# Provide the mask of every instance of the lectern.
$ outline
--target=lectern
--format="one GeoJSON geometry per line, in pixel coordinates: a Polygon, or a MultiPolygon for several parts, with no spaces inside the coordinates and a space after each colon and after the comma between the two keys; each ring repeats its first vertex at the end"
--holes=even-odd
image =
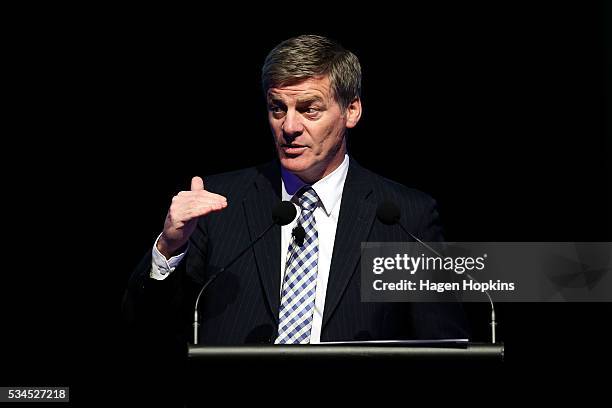
{"type": "Polygon", "coordinates": [[[419,342],[408,345],[400,343],[378,344],[369,344],[365,342],[360,344],[347,344],[283,345],[231,346],[198,346],[190,345],[188,351],[188,357],[191,362],[204,364],[213,362],[284,361],[290,360],[294,362],[321,360],[374,360],[433,361],[460,362],[479,361],[502,362],[504,357],[504,347],[503,343],[492,344],[488,343],[469,343],[452,346],[442,343],[419,342]]]}
{"type": "Polygon", "coordinates": [[[314,402],[311,406],[316,406],[326,392],[335,393],[338,401],[359,402],[369,398],[379,402],[383,395],[403,395],[410,400],[429,392],[438,398],[448,394],[449,386],[455,387],[467,381],[478,383],[475,376],[482,378],[492,377],[503,366],[504,354],[504,344],[452,342],[427,342],[353,343],[296,345],[188,346],[189,377],[187,395],[191,405],[199,406],[211,400],[212,395],[230,400],[240,399],[255,402],[295,401],[314,402]]]}

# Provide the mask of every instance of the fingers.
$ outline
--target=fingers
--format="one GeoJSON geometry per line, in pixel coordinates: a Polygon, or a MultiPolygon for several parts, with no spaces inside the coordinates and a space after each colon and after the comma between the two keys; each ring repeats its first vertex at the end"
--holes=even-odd
{"type": "Polygon", "coordinates": [[[196,191],[181,191],[174,197],[173,201],[180,199],[184,201],[194,200],[197,201],[208,201],[223,202],[227,203],[227,199],[224,196],[217,194],[204,190],[198,190],[196,191]]]}
{"type": "Polygon", "coordinates": [[[168,215],[172,225],[179,230],[182,226],[195,218],[203,216],[207,214],[225,209],[228,205],[226,197],[204,190],[204,184],[202,178],[196,176],[191,179],[191,191],[182,191],[173,197],[168,215]]]}
{"type": "MultiPolygon", "coordinates": [[[[200,193],[203,199],[207,199],[209,198],[216,199],[220,201],[227,201],[225,197],[211,192],[207,192],[204,188],[204,182],[202,178],[198,176],[192,177],[190,192],[196,192],[200,193]]],[[[189,192],[183,192],[183,191],[178,194],[180,195],[184,195],[189,192]]]]}
{"type": "Polygon", "coordinates": [[[212,204],[208,205],[204,205],[196,207],[192,207],[177,209],[172,208],[168,214],[169,220],[172,227],[178,230],[182,229],[186,225],[197,218],[208,215],[213,212],[221,211],[227,207],[227,204],[212,204]]]}
{"type": "Polygon", "coordinates": [[[159,250],[165,255],[171,253],[176,249],[182,247],[187,241],[195,229],[197,222],[197,218],[204,216],[210,213],[223,210],[228,206],[227,199],[223,196],[204,190],[204,184],[202,178],[196,176],[192,178],[190,191],[182,191],[173,197],[164,225],[163,235],[165,244],[162,245],[165,247],[159,250]]]}
{"type": "Polygon", "coordinates": [[[207,215],[209,213],[221,211],[227,207],[227,203],[210,203],[212,204],[207,204],[196,207],[189,208],[186,212],[186,216],[191,219],[207,215]]]}
{"type": "Polygon", "coordinates": [[[177,228],[181,228],[183,224],[188,222],[195,218],[203,216],[212,212],[224,210],[228,205],[226,198],[216,194],[204,191],[189,191],[180,193],[172,199],[172,203],[169,211],[169,215],[173,225],[177,228]]]}
{"type": "Polygon", "coordinates": [[[197,176],[196,176],[192,178],[191,183],[191,191],[199,191],[204,190],[204,183],[202,178],[197,176]]]}

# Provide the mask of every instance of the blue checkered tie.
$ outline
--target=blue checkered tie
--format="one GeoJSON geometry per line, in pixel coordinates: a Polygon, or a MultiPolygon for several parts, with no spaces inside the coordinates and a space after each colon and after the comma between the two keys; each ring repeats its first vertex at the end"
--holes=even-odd
{"type": "Polygon", "coordinates": [[[306,344],[310,343],[310,337],[315,303],[318,263],[318,235],[313,214],[319,201],[319,197],[311,186],[305,186],[296,194],[301,211],[298,222],[305,230],[305,238],[301,247],[294,237],[289,246],[285,272],[279,316],[278,336],[274,343],[278,344],[306,344]]]}

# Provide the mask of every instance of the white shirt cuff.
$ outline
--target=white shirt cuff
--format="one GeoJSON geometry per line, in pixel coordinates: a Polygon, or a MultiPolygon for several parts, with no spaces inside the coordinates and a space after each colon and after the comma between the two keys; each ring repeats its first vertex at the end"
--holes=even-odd
{"type": "Polygon", "coordinates": [[[150,273],[150,278],[157,280],[163,280],[169,276],[176,268],[180,263],[186,254],[189,248],[189,242],[187,247],[183,253],[174,256],[168,259],[162,254],[161,254],[157,248],[157,243],[162,234],[160,234],[156,240],[153,246],[152,253],[152,265],[150,273]]]}

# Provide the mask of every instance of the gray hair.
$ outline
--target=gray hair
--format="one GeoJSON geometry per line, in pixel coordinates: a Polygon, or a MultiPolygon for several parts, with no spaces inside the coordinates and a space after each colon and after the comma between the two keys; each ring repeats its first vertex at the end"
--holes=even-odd
{"type": "Polygon", "coordinates": [[[338,43],[325,37],[314,35],[302,35],[284,41],[278,45],[267,55],[262,71],[262,85],[265,94],[270,88],[295,84],[313,77],[328,76],[335,100],[339,103],[343,112],[355,98],[359,98],[361,93],[361,68],[358,58],[352,53],[344,48],[338,43]]]}

